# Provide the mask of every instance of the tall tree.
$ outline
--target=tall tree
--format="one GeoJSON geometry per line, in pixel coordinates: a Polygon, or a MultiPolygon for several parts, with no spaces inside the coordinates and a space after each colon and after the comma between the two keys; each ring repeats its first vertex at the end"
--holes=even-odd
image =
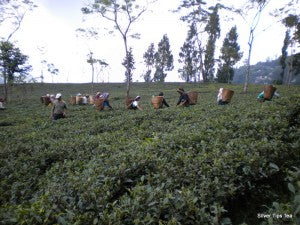
{"type": "Polygon", "coordinates": [[[282,53],[280,57],[280,63],[282,70],[280,74],[281,80],[282,84],[284,80],[284,75],[286,67],[286,61],[288,54],[287,50],[290,42],[290,37],[289,32],[287,29],[285,36],[282,49],[281,50],[282,53]]]}
{"type": "Polygon", "coordinates": [[[233,66],[242,58],[242,54],[240,51],[240,47],[238,43],[237,42],[238,35],[236,26],[233,26],[226,36],[223,42],[223,47],[222,45],[221,52],[220,61],[221,61],[217,74],[217,81],[223,83],[230,83],[232,80],[234,75],[234,71],[233,66]]]}
{"type": "Polygon", "coordinates": [[[87,62],[87,63],[91,65],[92,75],[92,92],[94,92],[94,83],[95,71],[95,67],[98,63],[101,66],[105,66],[105,67],[109,65],[104,61],[100,59],[97,59],[93,57],[93,53],[91,50],[90,53],[86,56],[88,57],[87,62]]]}
{"type": "Polygon", "coordinates": [[[125,81],[128,83],[132,82],[132,72],[135,68],[134,65],[135,63],[132,52],[132,48],[130,48],[128,52],[128,54],[124,59],[122,65],[126,68],[125,75],[125,81]],[[129,71],[128,73],[128,69],[129,67],[129,71]]]}
{"type": "MultiPolygon", "coordinates": [[[[128,38],[130,29],[134,23],[136,23],[141,16],[147,9],[148,1],[142,1],[146,3],[143,7],[138,1],[132,0],[94,0],[89,3],[87,7],[82,8],[82,12],[85,14],[100,14],[102,18],[104,18],[109,21],[110,21],[114,24],[114,28],[119,32],[122,37],[124,45],[126,59],[129,55],[128,38]]],[[[126,95],[129,96],[130,86],[132,74],[132,70],[130,69],[129,64],[125,64],[129,66],[126,67],[127,84],[126,95]]]]}
{"type": "Polygon", "coordinates": [[[159,43],[157,52],[155,54],[155,66],[156,70],[154,74],[154,81],[157,81],[164,82],[167,75],[166,71],[170,71],[174,68],[173,63],[173,56],[171,52],[170,47],[169,39],[166,34],[164,34],[162,39],[159,43]]]}
{"type": "Polygon", "coordinates": [[[26,78],[26,77],[31,69],[31,66],[27,64],[28,58],[29,57],[21,53],[20,49],[16,47],[11,43],[6,41],[2,41],[1,43],[0,41],[0,68],[1,76],[3,77],[4,81],[4,97],[6,101],[8,98],[8,88],[9,84],[13,84],[15,80],[17,80],[21,77],[22,79],[26,78]]]}
{"type": "Polygon", "coordinates": [[[188,13],[184,16],[180,17],[182,18],[180,19],[190,24],[190,32],[189,34],[191,35],[190,39],[193,39],[192,38],[196,41],[197,45],[198,57],[198,79],[200,82],[201,76],[204,81],[207,81],[208,79],[205,74],[203,58],[204,58],[205,49],[203,45],[204,34],[206,34],[205,29],[209,16],[209,12],[208,7],[206,1],[200,0],[193,0],[187,1],[183,0],[178,9],[179,10],[185,9],[184,10],[188,10],[188,13]]]}
{"type": "MultiPolygon", "coordinates": [[[[193,0],[185,1],[187,0],[182,0],[180,6],[178,7],[178,11],[181,10],[186,14],[180,18],[191,26],[193,26],[193,33],[198,49],[197,48],[198,54],[198,74],[197,78],[200,82],[200,77],[202,76],[203,81],[208,82],[209,78],[203,62],[205,57],[205,53],[207,52],[203,43],[207,43],[210,35],[206,30],[208,25],[211,13],[211,9],[217,6],[219,10],[227,8],[224,5],[220,4],[221,0],[212,1],[200,0],[193,0]]],[[[208,46],[210,51],[214,49],[211,48],[214,46],[212,41],[211,40],[208,46]]],[[[206,57],[206,61],[210,59],[206,57]]]]}
{"type": "Polygon", "coordinates": [[[30,11],[37,7],[32,1],[28,0],[1,0],[0,3],[0,25],[6,27],[5,31],[1,37],[1,39],[5,39],[3,40],[9,41],[12,37],[20,28],[23,20],[26,14],[30,11]]]}
{"type": "Polygon", "coordinates": [[[143,75],[145,82],[150,82],[152,81],[152,77],[151,75],[152,71],[155,61],[155,50],[154,43],[151,43],[146,52],[145,52],[143,56],[144,60],[145,65],[146,63],[147,70],[145,74],[143,75]]]}
{"type": "Polygon", "coordinates": [[[182,64],[182,69],[181,67],[178,71],[180,74],[182,79],[186,81],[186,82],[190,82],[193,78],[195,82],[196,80],[197,82],[197,75],[196,77],[198,67],[197,62],[198,64],[198,50],[196,49],[194,37],[195,37],[195,28],[193,24],[192,24],[188,32],[187,37],[183,45],[180,50],[181,50],[179,54],[179,58],[178,62],[182,64]]]}
{"type": "Polygon", "coordinates": [[[261,16],[264,10],[271,0],[247,0],[249,4],[247,4],[244,8],[236,10],[237,13],[242,16],[242,17],[248,25],[248,20],[245,18],[249,11],[253,10],[255,11],[254,16],[251,21],[251,23],[249,26],[248,48],[247,67],[245,80],[244,87],[244,92],[247,92],[249,83],[250,75],[250,67],[253,44],[255,37],[255,32],[258,25],[260,21],[261,16]]]}
{"type": "Polygon", "coordinates": [[[52,83],[54,83],[54,75],[58,75],[59,71],[59,69],[57,69],[53,63],[48,63],[47,66],[47,70],[51,75],[52,79],[52,83]]]}
{"type": "Polygon", "coordinates": [[[214,56],[215,52],[215,45],[216,41],[220,36],[220,27],[218,11],[219,7],[217,4],[213,9],[213,10],[209,17],[209,21],[205,29],[206,32],[208,32],[209,36],[206,48],[204,63],[205,70],[204,74],[206,75],[202,78],[204,78],[204,82],[207,82],[208,80],[213,81],[214,77],[214,71],[215,60],[214,56]]]}
{"type": "Polygon", "coordinates": [[[195,22],[194,22],[190,25],[190,29],[188,34],[188,38],[193,45],[194,49],[195,56],[197,59],[197,72],[196,70],[197,75],[195,75],[195,77],[200,83],[201,77],[201,75],[203,80],[207,80],[205,77],[204,68],[204,64],[203,59],[205,51],[201,38],[199,36],[201,32],[198,32],[198,29],[195,22]]]}
{"type": "Polygon", "coordinates": [[[283,20],[284,25],[287,27],[292,34],[292,36],[290,39],[289,43],[291,52],[290,56],[287,61],[288,69],[288,71],[287,84],[290,85],[292,80],[293,74],[295,73],[295,69],[297,70],[297,68],[293,68],[295,67],[294,62],[296,62],[298,61],[294,59],[295,55],[294,53],[295,49],[295,45],[300,43],[300,15],[290,14],[283,20]]]}

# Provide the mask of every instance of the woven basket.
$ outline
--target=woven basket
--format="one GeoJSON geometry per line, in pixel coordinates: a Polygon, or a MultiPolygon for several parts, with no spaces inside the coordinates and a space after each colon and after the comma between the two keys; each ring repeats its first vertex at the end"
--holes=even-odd
{"type": "Polygon", "coordinates": [[[51,103],[50,98],[46,96],[41,97],[43,98],[43,103],[47,106],[51,103]]]}
{"type": "Polygon", "coordinates": [[[128,96],[126,96],[125,99],[125,108],[127,109],[132,102],[135,100],[133,99],[128,96]]]}
{"type": "Polygon", "coordinates": [[[78,105],[82,105],[83,103],[83,97],[81,96],[76,96],[76,104],[78,105]]]}
{"type": "Polygon", "coordinates": [[[103,98],[99,98],[94,101],[96,109],[99,110],[99,111],[104,109],[104,99],[103,98]]]}
{"type": "Polygon", "coordinates": [[[163,96],[157,96],[153,97],[151,101],[154,108],[157,109],[161,108],[163,103],[163,96]]]}
{"type": "Polygon", "coordinates": [[[88,100],[90,105],[94,105],[94,96],[93,95],[89,95],[89,99],[88,100]]]}
{"type": "Polygon", "coordinates": [[[271,100],[276,90],[276,88],[271,85],[265,85],[264,90],[264,99],[269,100],[271,100]]]}
{"type": "Polygon", "coordinates": [[[70,99],[70,104],[72,105],[76,105],[76,96],[71,96],[70,99]]]}
{"type": "Polygon", "coordinates": [[[230,102],[232,97],[234,93],[234,91],[227,89],[224,88],[222,94],[222,101],[229,102],[230,102]]]}
{"type": "Polygon", "coordinates": [[[189,98],[189,104],[191,105],[195,105],[197,103],[198,93],[199,92],[194,91],[192,92],[188,92],[187,94],[189,98]]]}

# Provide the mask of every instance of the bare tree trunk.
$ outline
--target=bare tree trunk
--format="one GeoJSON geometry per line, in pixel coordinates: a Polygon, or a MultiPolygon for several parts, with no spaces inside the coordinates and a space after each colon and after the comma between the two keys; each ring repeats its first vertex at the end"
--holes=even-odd
{"type": "Polygon", "coordinates": [[[250,62],[252,49],[254,37],[254,32],[253,34],[254,30],[252,29],[251,29],[249,38],[249,42],[248,43],[249,47],[247,63],[246,74],[244,86],[244,90],[242,90],[246,93],[248,90],[249,81],[250,75],[250,62]]]}
{"type": "Polygon", "coordinates": [[[92,69],[92,93],[94,93],[94,65],[92,61],[91,65],[92,69]]]}
{"type": "MultiPolygon", "coordinates": [[[[131,79],[130,81],[131,75],[131,71],[128,64],[126,66],[127,74],[126,78],[127,82],[126,92],[126,96],[129,97],[129,94],[131,86],[131,79]]],[[[123,35],[124,46],[125,48],[126,58],[126,60],[129,54],[127,43],[127,39],[125,35],[123,35]]]]}
{"type": "Polygon", "coordinates": [[[227,72],[227,76],[228,78],[227,83],[230,84],[230,74],[228,70],[227,72]]]}
{"type": "Polygon", "coordinates": [[[198,80],[200,82],[201,78],[201,74],[204,82],[204,78],[205,74],[204,76],[203,61],[203,57],[202,59],[203,55],[202,56],[203,51],[201,46],[201,42],[198,37],[197,35],[196,40],[198,45],[199,53],[199,63],[200,61],[199,67],[198,80]]]}
{"type": "Polygon", "coordinates": [[[8,99],[8,90],[7,77],[5,67],[3,72],[4,82],[4,100],[7,101],[8,99]]]}
{"type": "Polygon", "coordinates": [[[252,23],[250,27],[250,32],[248,42],[249,47],[247,65],[247,69],[244,86],[244,90],[245,94],[248,90],[248,89],[250,74],[250,61],[252,49],[254,38],[254,32],[260,20],[260,18],[264,8],[268,5],[271,0],[267,0],[265,1],[257,1],[259,5],[258,6],[258,10],[255,15],[252,21],[252,23]]]}
{"type": "Polygon", "coordinates": [[[291,55],[289,60],[290,62],[288,64],[288,78],[287,82],[289,88],[290,87],[293,74],[293,55],[291,55]]]}

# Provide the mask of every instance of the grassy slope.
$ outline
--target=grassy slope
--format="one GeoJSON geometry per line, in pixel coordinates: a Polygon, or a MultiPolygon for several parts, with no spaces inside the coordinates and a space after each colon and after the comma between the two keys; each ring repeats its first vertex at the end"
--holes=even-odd
{"type": "Polygon", "coordinates": [[[226,106],[216,106],[216,95],[220,85],[178,84],[133,84],[132,96],[141,95],[143,111],[129,111],[124,109],[125,84],[100,84],[97,89],[108,91],[114,111],[97,112],[90,106],[69,106],[69,118],[53,123],[49,118],[51,108],[42,106],[39,101],[39,96],[48,93],[62,92],[65,99],[77,93],[90,93],[91,87],[86,84],[46,84],[32,86],[20,87],[14,90],[13,100],[5,111],[0,111],[0,163],[1,167],[0,180],[0,220],[6,223],[23,222],[30,224],[35,223],[70,223],[89,224],[94,222],[102,224],[163,223],[202,224],[226,222],[228,217],[235,224],[245,221],[250,224],[267,222],[256,217],[257,213],[268,211],[263,205],[271,206],[274,201],[280,202],[284,212],[293,214],[293,206],[285,180],[287,171],[299,164],[299,100],[300,88],[279,86],[280,99],[261,104],[256,101],[257,94],[262,90],[262,86],[251,86],[248,94],[242,94],[242,86],[234,85],[227,86],[236,91],[232,103],[226,106]],[[199,91],[198,105],[186,108],[178,108],[174,106],[178,98],[177,87],[199,91]],[[159,110],[152,109],[150,102],[151,97],[160,91],[164,91],[170,108],[159,110]]]}

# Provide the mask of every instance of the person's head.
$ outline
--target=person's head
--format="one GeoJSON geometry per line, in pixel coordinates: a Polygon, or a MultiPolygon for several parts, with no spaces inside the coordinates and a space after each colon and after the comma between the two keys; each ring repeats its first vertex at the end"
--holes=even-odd
{"type": "Polygon", "coordinates": [[[104,92],[101,97],[106,98],[110,97],[109,96],[109,93],[108,92],[104,92]]]}
{"type": "Polygon", "coordinates": [[[179,88],[177,91],[178,93],[183,94],[185,92],[183,88],[179,88]]]}
{"type": "Polygon", "coordinates": [[[61,93],[57,93],[55,98],[59,100],[61,100],[62,94],[61,93]]]}
{"type": "Polygon", "coordinates": [[[136,96],[134,100],[137,101],[138,101],[142,98],[140,96],[136,96]]]}
{"type": "Polygon", "coordinates": [[[101,92],[97,92],[96,95],[96,96],[100,96],[101,94],[101,92]]]}
{"type": "Polygon", "coordinates": [[[160,91],[159,96],[164,96],[164,94],[165,93],[161,92],[160,91]]]}

